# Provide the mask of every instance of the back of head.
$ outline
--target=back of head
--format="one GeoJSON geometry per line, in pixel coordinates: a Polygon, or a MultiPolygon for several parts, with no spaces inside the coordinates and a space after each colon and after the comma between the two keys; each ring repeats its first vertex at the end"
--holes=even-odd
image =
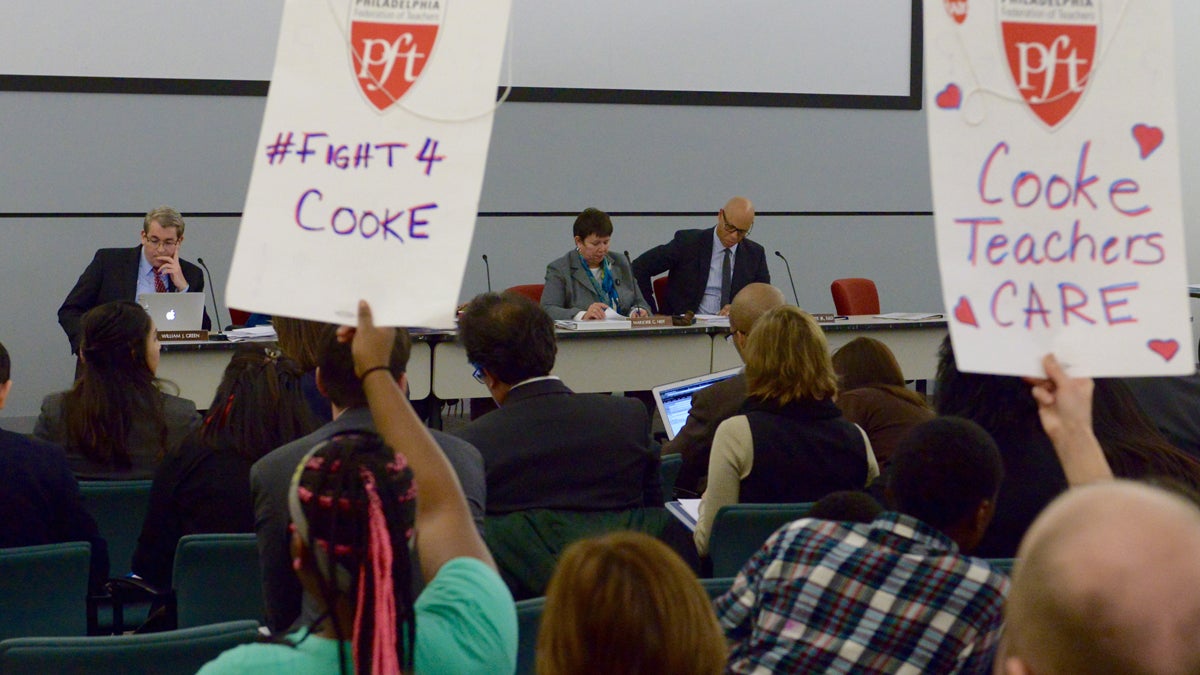
{"type": "Polygon", "coordinates": [[[128,301],[115,301],[95,307],[84,314],[81,321],[80,355],[83,361],[80,376],[62,402],[67,446],[76,449],[94,461],[127,468],[131,463],[127,441],[135,420],[156,430],[161,452],[165,452],[167,433],[160,394],[154,383],[154,375],[147,362],[147,344],[152,326],[149,316],[141,306],[128,301]]]}
{"type": "Polygon", "coordinates": [[[466,306],[458,321],[458,338],[464,347],[470,362],[484,368],[503,383],[513,385],[530,378],[548,375],[555,365],[556,348],[553,321],[538,304],[519,294],[506,292],[502,294],[490,293],[478,295],[466,306]]]}
{"type": "Polygon", "coordinates": [[[936,385],[935,407],[938,414],[962,417],[972,420],[991,433],[996,434],[1003,432],[1023,437],[1044,436],[1038,415],[1036,402],[1030,394],[1030,387],[1020,377],[965,373],[958,370],[951,341],[948,336],[940,346],[936,385]]]}
{"type": "Polygon", "coordinates": [[[782,292],[777,288],[769,284],[758,282],[746,285],[733,299],[730,308],[730,325],[731,329],[748,334],[761,316],[771,310],[784,306],[786,302],[782,292]]]}
{"type": "MultiPolygon", "coordinates": [[[[326,325],[319,340],[318,363],[320,383],[325,394],[333,404],[343,409],[366,406],[367,400],[362,384],[355,372],[354,363],[350,343],[337,341],[336,326],[326,325]]],[[[395,339],[388,366],[393,378],[397,379],[405,372],[411,351],[411,342],[407,330],[397,329],[395,335],[395,339]]]]}
{"type": "Polygon", "coordinates": [[[201,430],[201,438],[211,446],[227,443],[235,451],[251,461],[256,460],[272,450],[313,430],[318,424],[305,400],[301,385],[302,371],[297,363],[283,355],[278,347],[244,344],[238,347],[225,370],[201,430]]]}
{"type": "Polygon", "coordinates": [[[1115,476],[1136,479],[1164,477],[1169,481],[1176,481],[1193,491],[1200,491],[1200,462],[1174,447],[1146,415],[1127,384],[1120,379],[1096,378],[1093,396],[1093,425],[1095,434],[1102,447],[1115,476]]]}
{"type": "Polygon", "coordinates": [[[820,399],[831,397],[836,391],[836,382],[824,333],[810,315],[795,307],[783,306],[770,311],[758,319],[748,337],[742,355],[746,365],[745,370],[748,396],[774,401],[783,404],[803,398],[820,399]]]}
{"type": "Polygon", "coordinates": [[[175,228],[178,237],[183,237],[185,229],[185,223],[179,211],[169,206],[161,206],[152,210],[145,215],[143,225],[143,232],[149,232],[150,224],[156,221],[162,228],[175,228]]]}
{"type": "Polygon", "coordinates": [[[1156,488],[1122,480],[1071,489],[1043,510],[1023,538],[1006,607],[1006,627],[999,657],[1003,666],[1019,659],[1028,672],[1052,674],[1150,673],[1168,675],[1200,672],[1200,575],[1200,510],[1186,500],[1156,488]]]}
{"type": "Polygon", "coordinates": [[[840,389],[844,391],[862,387],[877,385],[889,385],[903,387],[905,383],[903,373],[891,350],[883,343],[876,339],[865,337],[858,337],[839,348],[833,353],[832,362],[840,382],[840,389]]]}
{"type": "Polygon", "coordinates": [[[271,319],[278,337],[278,343],[284,354],[296,361],[304,372],[309,372],[316,368],[323,337],[327,331],[331,329],[331,324],[308,320],[276,316],[271,319]]]}
{"type": "Polygon", "coordinates": [[[885,510],[874,498],[865,492],[857,490],[843,490],[827,494],[814,504],[807,517],[834,521],[864,523],[870,523],[885,510]]]}
{"type": "Polygon", "coordinates": [[[331,616],[338,637],[352,641],[357,673],[411,671],[412,654],[404,649],[416,636],[408,539],[415,522],[415,487],[405,457],[393,453],[380,437],[372,433],[338,434],[319,444],[300,462],[289,489],[289,510],[297,537],[304,543],[308,556],[305,562],[314,564],[319,592],[327,608],[336,607],[340,599],[356,608],[353,626],[340,625],[335,611],[331,616]]]}
{"type": "Polygon", "coordinates": [[[10,381],[11,377],[11,363],[9,354],[3,343],[0,343],[0,386],[10,381]]]}
{"type": "Polygon", "coordinates": [[[604,212],[594,208],[588,208],[579,214],[573,224],[573,235],[582,240],[593,234],[602,237],[610,237],[614,231],[610,216],[604,212]]]}
{"type": "Polygon", "coordinates": [[[546,592],[546,604],[538,639],[537,666],[538,675],[607,675],[611,673],[670,675],[697,675],[722,673],[727,659],[724,638],[708,597],[688,565],[664,544],[647,535],[633,532],[617,532],[572,544],[561,557],[546,592]]]}
{"type": "Polygon", "coordinates": [[[984,500],[995,501],[1003,475],[1003,467],[998,448],[990,435],[977,424],[962,418],[940,417],[917,425],[901,439],[892,458],[892,471],[888,486],[896,510],[916,518],[945,532],[972,516],[984,500]]]}

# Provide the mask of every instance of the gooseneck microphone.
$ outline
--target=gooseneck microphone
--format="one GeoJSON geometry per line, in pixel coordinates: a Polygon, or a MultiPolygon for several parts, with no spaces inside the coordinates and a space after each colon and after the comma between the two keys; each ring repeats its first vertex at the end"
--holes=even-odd
{"type": "MultiPolygon", "coordinates": [[[[218,332],[223,332],[220,325],[220,307],[217,301],[214,287],[213,276],[204,261],[202,257],[197,257],[197,261],[208,277],[208,284],[216,316],[218,332]]],[[[232,326],[232,318],[231,314],[227,312],[231,321],[228,325],[232,326]]]]}
{"type": "Polygon", "coordinates": [[[793,293],[796,306],[799,307],[798,295],[795,287],[792,273],[790,269],[790,265],[787,260],[780,251],[777,250],[773,253],[784,261],[786,270],[793,293]]]}
{"type": "Polygon", "coordinates": [[[629,263],[632,269],[632,261],[629,250],[624,250],[623,253],[629,263]]]}
{"type": "Polygon", "coordinates": [[[487,281],[487,292],[492,292],[492,285],[490,279],[490,267],[487,254],[483,254],[482,259],[485,265],[485,270],[487,281]]]}

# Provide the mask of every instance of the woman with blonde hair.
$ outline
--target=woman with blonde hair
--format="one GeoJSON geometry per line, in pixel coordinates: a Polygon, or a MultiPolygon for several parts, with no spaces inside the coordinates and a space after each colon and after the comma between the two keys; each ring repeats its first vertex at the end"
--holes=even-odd
{"type": "Polygon", "coordinates": [[[723,672],[727,658],[725,640],[707,595],[688,565],[666,545],[643,533],[616,532],[574,543],[562,554],[546,593],[546,604],[537,643],[537,672],[541,675],[606,675],[610,673],[681,675],[714,675],[723,672]]]}
{"type": "Polygon", "coordinates": [[[743,351],[748,396],[739,414],[722,422],[714,437],[710,458],[707,489],[703,495],[694,540],[700,555],[706,557],[713,518],[722,506],[739,503],[783,503],[815,501],[833,491],[863,489],[879,472],[866,433],[843,417],[833,400],[838,387],[824,333],[810,315],[791,305],[772,310],[755,322],[743,351]]]}
{"type": "Polygon", "coordinates": [[[922,394],[906,388],[903,373],[893,353],[885,344],[873,338],[859,337],[840,347],[832,356],[832,363],[839,380],[839,390],[836,401],[846,419],[858,425],[866,431],[881,469],[886,469],[894,449],[899,441],[911,428],[934,417],[934,412],[922,394]]]}

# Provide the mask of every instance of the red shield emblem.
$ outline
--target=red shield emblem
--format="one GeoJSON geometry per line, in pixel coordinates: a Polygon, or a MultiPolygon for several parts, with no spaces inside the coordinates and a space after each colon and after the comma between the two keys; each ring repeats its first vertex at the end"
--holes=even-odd
{"type": "Polygon", "coordinates": [[[398,3],[401,7],[388,7],[392,3],[350,0],[350,48],[352,65],[360,90],[368,102],[379,111],[383,111],[403,98],[410,88],[420,77],[432,54],[445,13],[446,0],[426,0],[398,3]]]}
{"type": "Polygon", "coordinates": [[[1099,19],[1098,0],[1076,0],[1070,3],[1056,3],[1052,6],[1031,5],[1011,0],[1001,0],[998,4],[1003,45],[1011,75],[1018,91],[1033,113],[1050,128],[1056,127],[1072,112],[1086,89],[1095,61],[1099,19]]]}
{"type": "Polygon", "coordinates": [[[955,21],[960,24],[964,22],[967,16],[968,0],[943,0],[945,9],[948,15],[955,21]]]}

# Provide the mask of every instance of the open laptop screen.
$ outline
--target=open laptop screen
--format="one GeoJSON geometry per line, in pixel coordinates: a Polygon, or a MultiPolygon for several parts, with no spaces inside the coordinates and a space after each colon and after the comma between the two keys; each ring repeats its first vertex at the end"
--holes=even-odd
{"type": "Polygon", "coordinates": [[[692,397],[696,392],[713,384],[731,378],[743,370],[739,367],[707,374],[681,381],[660,385],[652,390],[654,398],[668,438],[673,439],[686,422],[692,403],[692,397]]]}

